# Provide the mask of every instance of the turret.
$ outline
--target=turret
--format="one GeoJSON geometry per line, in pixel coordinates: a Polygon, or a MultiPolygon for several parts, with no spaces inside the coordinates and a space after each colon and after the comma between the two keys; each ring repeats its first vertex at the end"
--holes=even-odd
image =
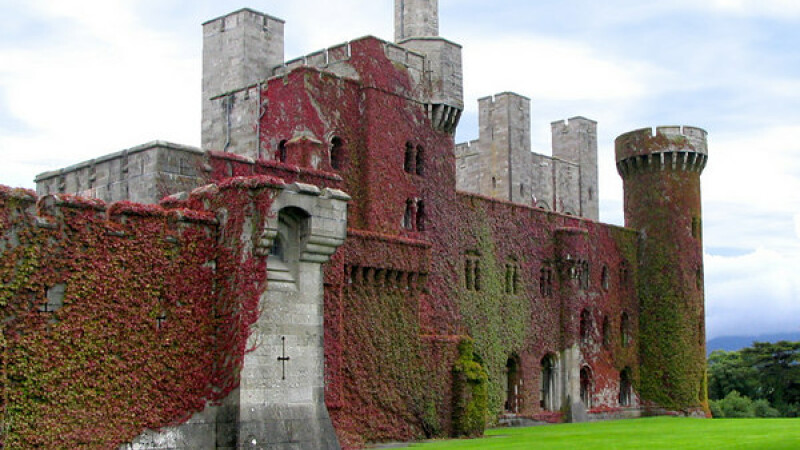
{"type": "Polygon", "coordinates": [[[428,114],[435,129],[453,134],[464,108],[463,99],[463,79],[461,51],[460,45],[438,37],[438,0],[395,0],[395,40],[398,45],[425,55],[430,77],[430,90],[427,101],[428,114]]]}
{"type": "MultiPolygon", "coordinates": [[[[559,191],[560,203],[564,205],[564,211],[574,211],[577,215],[598,221],[599,217],[597,142],[597,122],[583,117],[573,117],[566,121],[556,121],[551,124],[552,140],[552,153],[553,157],[576,164],[579,172],[577,178],[578,186],[574,189],[563,192],[559,191]]],[[[554,205],[558,208],[562,205],[554,205]]]]}
{"type": "Polygon", "coordinates": [[[707,162],[706,131],[691,127],[660,127],[654,132],[648,128],[621,135],[615,141],[617,167],[624,184],[625,226],[641,231],[638,275],[638,291],[641,308],[640,319],[641,385],[638,389],[646,406],[693,414],[702,412],[707,406],[703,270],[701,216],[700,175],[707,162]]]}
{"type": "Polygon", "coordinates": [[[250,9],[242,9],[203,23],[202,129],[201,148],[230,152],[252,157],[260,157],[255,128],[260,109],[258,83],[272,76],[272,70],[284,63],[284,21],[250,9]]]}

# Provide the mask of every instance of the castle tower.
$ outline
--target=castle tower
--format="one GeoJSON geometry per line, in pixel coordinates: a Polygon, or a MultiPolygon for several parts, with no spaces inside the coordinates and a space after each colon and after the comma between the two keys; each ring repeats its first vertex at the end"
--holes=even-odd
{"type": "Polygon", "coordinates": [[[577,215],[598,221],[599,219],[598,178],[597,143],[597,122],[583,117],[574,117],[566,121],[556,121],[551,124],[552,138],[552,157],[575,163],[578,167],[577,182],[578,188],[558,193],[562,202],[569,205],[566,210],[574,210],[577,215]]]}
{"type": "Polygon", "coordinates": [[[425,55],[430,77],[430,90],[427,101],[428,114],[435,129],[453,134],[464,108],[463,99],[463,78],[461,49],[460,45],[438,37],[438,0],[395,0],[395,40],[398,45],[425,55]]]}
{"type": "Polygon", "coordinates": [[[479,99],[479,139],[481,151],[481,171],[479,193],[504,200],[525,204],[530,202],[531,172],[527,170],[530,164],[530,148],[531,144],[530,123],[530,99],[514,93],[506,92],[497,95],[479,99]]]}
{"type": "Polygon", "coordinates": [[[638,290],[640,302],[640,330],[641,384],[639,390],[645,405],[692,414],[707,406],[703,268],[700,181],[700,175],[707,162],[706,131],[691,127],[659,127],[654,134],[651,129],[641,129],[620,136],[615,140],[617,168],[624,182],[624,205],[626,226],[640,231],[640,261],[638,271],[638,290]]]}
{"type": "Polygon", "coordinates": [[[226,151],[254,157],[259,156],[255,126],[259,114],[258,91],[256,84],[272,76],[272,69],[284,63],[284,21],[250,9],[241,9],[203,24],[202,126],[201,144],[203,149],[226,151]]]}
{"type": "Polygon", "coordinates": [[[433,37],[438,36],[438,0],[395,0],[395,41],[399,42],[409,38],[418,37],[433,37]]]}

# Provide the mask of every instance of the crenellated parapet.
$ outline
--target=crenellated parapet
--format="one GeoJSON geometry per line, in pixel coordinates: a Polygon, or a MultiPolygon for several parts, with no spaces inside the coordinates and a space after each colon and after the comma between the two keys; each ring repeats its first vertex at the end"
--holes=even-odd
{"type": "Polygon", "coordinates": [[[644,171],[679,170],[701,173],[706,165],[708,156],[707,147],[707,132],[699,128],[687,126],[665,126],[656,128],[654,133],[652,128],[639,129],[619,136],[615,142],[616,159],[618,172],[624,179],[636,173],[644,171]]]}

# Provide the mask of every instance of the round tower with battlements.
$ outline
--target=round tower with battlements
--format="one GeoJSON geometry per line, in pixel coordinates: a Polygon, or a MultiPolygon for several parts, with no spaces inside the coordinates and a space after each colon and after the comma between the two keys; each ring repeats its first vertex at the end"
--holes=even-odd
{"type": "Polygon", "coordinates": [[[707,407],[703,265],[700,176],[707,162],[707,133],[702,129],[687,126],[637,130],[619,136],[615,142],[617,167],[624,184],[625,226],[641,231],[637,280],[640,307],[640,337],[639,348],[641,364],[639,392],[646,407],[676,411],[689,415],[702,415],[707,407]]]}

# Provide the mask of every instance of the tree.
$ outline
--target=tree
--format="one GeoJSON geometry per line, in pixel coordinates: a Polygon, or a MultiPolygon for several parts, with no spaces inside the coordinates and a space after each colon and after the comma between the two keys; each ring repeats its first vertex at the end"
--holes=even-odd
{"type": "Polygon", "coordinates": [[[757,369],[751,366],[744,359],[739,351],[731,351],[715,350],[709,357],[708,361],[709,383],[708,388],[709,398],[713,400],[720,400],[726,397],[730,392],[735,391],[747,397],[758,398],[757,393],[759,389],[759,375],[757,369]]]}
{"type": "Polygon", "coordinates": [[[754,342],[753,346],[740,350],[741,357],[746,365],[756,370],[758,374],[759,386],[757,394],[752,398],[764,398],[781,411],[785,411],[789,405],[800,402],[800,342],[781,341],[776,343],[760,342],[754,342]]]}

